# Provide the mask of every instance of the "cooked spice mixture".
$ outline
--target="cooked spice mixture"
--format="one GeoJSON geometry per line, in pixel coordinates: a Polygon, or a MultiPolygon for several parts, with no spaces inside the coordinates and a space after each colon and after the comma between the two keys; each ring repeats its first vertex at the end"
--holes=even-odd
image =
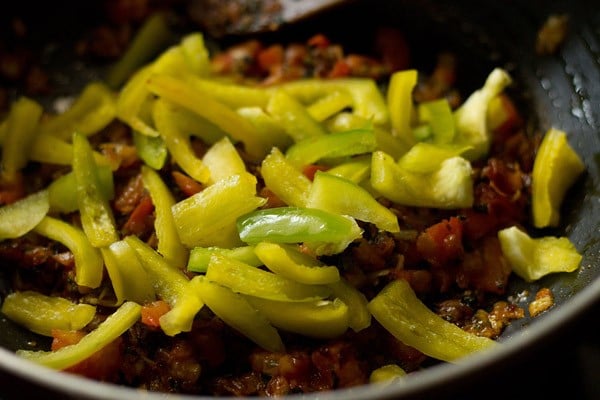
{"type": "MultiPolygon", "coordinates": [[[[552,292],[542,288],[528,310],[508,300],[507,286],[510,279],[536,280],[549,273],[574,271],[582,258],[567,238],[530,236],[529,229],[559,226],[562,197],[585,168],[559,127],[533,137],[525,134],[524,117],[509,92],[513,78],[502,68],[491,70],[479,89],[467,94],[458,89],[456,57],[449,53],[440,54],[427,73],[413,68],[402,31],[383,26],[376,36],[372,54],[354,54],[318,32],[297,42],[274,43],[251,39],[214,50],[200,31],[186,33],[174,41],[168,18],[147,1],[107,1],[108,23],[92,28],[76,45],[82,59],[111,60],[106,80],[89,82],[60,113],[44,108],[34,97],[51,89],[45,73],[32,57],[0,47],[0,77],[27,87],[14,102],[1,90],[0,265],[11,286],[2,296],[2,314],[28,329],[52,339],[51,349],[21,348],[18,355],[52,368],[100,380],[153,391],[214,395],[269,396],[339,389],[389,379],[401,379],[435,363],[451,361],[501,345],[496,340],[511,321],[552,308],[552,292]]],[[[27,35],[23,21],[14,20],[13,35],[27,35]]]]}

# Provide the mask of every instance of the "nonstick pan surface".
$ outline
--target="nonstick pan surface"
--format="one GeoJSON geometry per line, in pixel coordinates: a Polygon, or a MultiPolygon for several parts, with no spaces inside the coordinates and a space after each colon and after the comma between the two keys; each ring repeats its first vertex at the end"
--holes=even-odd
{"type": "MultiPolygon", "coordinates": [[[[530,133],[556,127],[568,132],[568,140],[585,162],[586,173],[571,190],[564,205],[562,224],[558,229],[542,233],[568,236],[584,256],[578,272],[550,276],[532,284],[515,280],[507,292],[522,295],[528,302],[540,287],[550,287],[555,295],[556,304],[552,310],[533,320],[525,319],[514,322],[501,337],[502,348],[474,357],[464,364],[435,366],[396,384],[385,386],[366,386],[353,389],[298,397],[310,399],[445,398],[461,392],[462,399],[466,387],[481,388],[476,382],[488,382],[497,389],[481,395],[490,398],[504,398],[510,394],[502,392],[503,383],[494,380],[540,352],[546,345],[558,353],[565,340],[576,340],[580,330],[590,331],[587,322],[594,320],[600,298],[600,8],[591,1],[537,1],[441,2],[432,0],[414,1],[354,1],[278,33],[265,34],[265,38],[279,40],[303,36],[307,32],[326,32],[332,39],[360,49],[368,45],[370,34],[380,25],[397,26],[405,32],[412,48],[414,64],[432,66],[434,57],[441,51],[449,50],[459,55],[459,82],[465,93],[477,88],[494,65],[507,68],[517,84],[511,89],[527,113],[530,133]],[[556,54],[541,56],[534,53],[536,32],[550,14],[569,14],[570,30],[565,42],[556,54]]],[[[15,357],[12,351],[28,341],[41,340],[0,317],[0,370],[2,374],[0,397],[28,393],[49,398],[109,399],[158,399],[164,396],[90,381],[45,369],[15,357]]],[[[66,2],[55,7],[29,2],[11,6],[22,13],[29,6],[35,36],[45,44],[43,61],[49,69],[57,72],[53,78],[60,96],[77,93],[85,82],[102,74],[103,67],[87,65],[75,60],[72,50],[73,33],[88,27],[96,12],[83,2],[66,2]]],[[[7,286],[0,270],[0,293],[5,293],[7,286]]],[[[515,378],[522,385],[532,384],[525,376],[515,378]]],[[[553,382],[536,383],[542,387],[552,387],[553,382]]],[[[555,368],[570,368],[558,364],[555,368]]],[[[183,395],[168,398],[188,398],[183,395]]],[[[513,388],[512,395],[520,393],[513,388]]]]}

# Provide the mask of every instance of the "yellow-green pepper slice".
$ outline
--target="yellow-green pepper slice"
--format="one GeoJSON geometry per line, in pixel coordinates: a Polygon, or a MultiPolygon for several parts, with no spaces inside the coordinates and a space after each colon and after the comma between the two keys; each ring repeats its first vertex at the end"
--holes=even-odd
{"type": "Polygon", "coordinates": [[[132,135],[133,141],[138,155],[145,164],[156,170],[161,170],[168,158],[168,150],[163,138],[159,136],[155,137],[142,134],[133,130],[132,135]]]}
{"type": "Polygon", "coordinates": [[[372,371],[369,377],[369,383],[387,383],[391,381],[402,377],[406,375],[406,372],[399,366],[395,364],[387,364],[372,371]]]}
{"type": "Polygon", "coordinates": [[[387,93],[387,106],[389,110],[391,125],[395,132],[396,136],[403,138],[405,142],[411,144],[415,143],[411,128],[413,116],[413,101],[412,92],[417,83],[418,74],[417,70],[412,69],[395,72],[390,78],[387,93]]]}
{"type": "Polygon", "coordinates": [[[11,238],[17,238],[32,230],[48,213],[50,206],[47,189],[27,196],[13,203],[0,207],[0,240],[11,238]]]}
{"type": "Polygon", "coordinates": [[[443,319],[428,308],[415,294],[408,282],[401,280],[394,280],[383,288],[380,293],[369,302],[368,308],[372,315],[380,324],[400,341],[435,359],[452,362],[477,352],[492,348],[497,345],[492,339],[476,336],[443,319]]]}
{"type": "Polygon", "coordinates": [[[349,310],[349,315],[348,326],[357,332],[369,327],[371,323],[371,314],[367,307],[368,302],[365,295],[342,278],[336,282],[329,284],[328,287],[332,290],[334,298],[338,298],[348,306],[349,310]]]}
{"type": "Polygon", "coordinates": [[[213,254],[217,254],[240,261],[255,268],[264,264],[256,255],[254,251],[254,246],[243,246],[232,248],[226,248],[216,247],[212,247],[196,247],[191,250],[187,266],[188,271],[200,273],[206,273],[211,258],[213,254]]]}
{"type": "Polygon", "coordinates": [[[200,297],[205,304],[221,319],[227,324],[241,333],[267,351],[276,352],[280,352],[284,351],[284,345],[278,332],[271,324],[264,315],[251,305],[246,298],[226,287],[213,283],[201,276],[193,278],[191,283],[195,286],[200,297]]]}
{"type": "Polygon", "coordinates": [[[266,109],[270,115],[274,117],[280,124],[288,135],[296,142],[298,142],[310,137],[324,136],[326,132],[323,126],[309,114],[305,107],[298,101],[284,91],[276,91],[270,99],[266,109]]]}
{"type": "Polygon", "coordinates": [[[84,232],[80,229],[68,223],[58,219],[47,216],[33,229],[36,233],[61,243],[67,247],[73,254],[75,263],[75,280],[78,285],[93,288],[99,287],[102,281],[104,265],[101,255],[98,249],[93,246],[84,232]]]}
{"type": "Polygon", "coordinates": [[[289,206],[304,207],[307,205],[312,183],[302,172],[288,161],[278,148],[273,148],[269,155],[266,156],[261,165],[261,174],[267,188],[269,189],[280,199],[289,206]]]}
{"type": "MultiPolygon", "coordinates": [[[[48,187],[48,198],[51,210],[55,212],[70,213],[78,210],[77,190],[76,178],[72,171],[54,180],[48,187]]],[[[104,198],[111,200],[114,196],[114,187],[113,174],[111,168],[107,166],[98,166],[97,170],[99,181],[99,188],[104,198]]]]}
{"type": "Polygon", "coordinates": [[[52,336],[52,330],[56,329],[65,330],[78,330],[84,328],[93,318],[96,312],[96,307],[91,305],[82,303],[78,304],[64,298],[56,296],[47,296],[35,291],[11,292],[4,300],[0,311],[9,319],[30,330],[36,333],[47,336],[52,336]]]}
{"type": "Polygon", "coordinates": [[[17,355],[36,363],[58,370],[62,370],[70,367],[86,359],[116,339],[135,324],[139,320],[141,313],[141,306],[133,302],[126,302],[105,320],[99,324],[97,328],[85,336],[76,344],[66,346],[56,351],[47,352],[45,351],[34,351],[18,350],[17,355]]]}
{"type": "Polygon", "coordinates": [[[445,144],[454,142],[455,130],[454,117],[451,108],[447,99],[444,98],[421,103],[417,107],[419,119],[420,123],[426,123],[430,126],[432,135],[431,140],[434,143],[445,144]]]}
{"type": "Polygon", "coordinates": [[[209,184],[213,183],[222,179],[228,178],[234,175],[244,175],[247,171],[246,166],[238,151],[233,145],[228,137],[223,137],[208,149],[202,158],[204,165],[206,165],[210,172],[210,177],[209,184]]]}
{"type": "Polygon", "coordinates": [[[353,100],[351,96],[346,91],[336,90],[320,98],[308,106],[307,110],[311,117],[320,122],[322,122],[347,108],[352,106],[353,100]]]}

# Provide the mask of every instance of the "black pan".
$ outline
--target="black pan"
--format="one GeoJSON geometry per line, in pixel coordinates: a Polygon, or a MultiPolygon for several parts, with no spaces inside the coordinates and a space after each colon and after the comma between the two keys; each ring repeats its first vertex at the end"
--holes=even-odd
{"type": "MultiPolygon", "coordinates": [[[[531,285],[514,279],[508,293],[525,295],[527,303],[540,287],[550,287],[555,295],[556,303],[552,310],[532,320],[526,319],[513,322],[500,339],[505,344],[499,349],[475,356],[467,362],[455,365],[442,365],[417,373],[400,383],[382,387],[368,386],[347,390],[302,397],[307,399],[444,398],[505,398],[509,396],[556,394],[563,384],[572,384],[567,393],[576,398],[598,398],[599,393],[592,383],[600,376],[598,330],[590,326],[600,309],[600,165],[600,10],[595,1],[520,1],[516,0],[441,2],[433,0],[364,1],[351,2],[275,34],[264,34],[266,39],[280,40],[293,38],[306,39],[307,32],[324,32],[334,39],[360,51],[369,45],[375,28],[382,24],[396,26],[407,33],[413,52],[414,65],[432,67],[438,51],[449,50],[459,54],[459,84],[466,93],[478,87],[494,66],[505,67],[517,82],[512,90],[527,111],[531,133],[557,127],[567,132],[569,141],[584,161],[588,171],[571,190],[564,205],[562,224],[558,229],[539,233],[568,236],[584,256],[578,272],[549,276],[531,285]],[[562,47],[553,55],[539,56],[534,53],[536,32],[549,15],[566,12],[570,19],[570,31],[562,47]],[[577,380],[572,377],[573,372],[581,373],[577,380]]],[[[15,357],[12,351],[28,341],[40,340],[0,317],[0,399],[22,397],[25,393],[46,398],[113,399],[158,399],[162,396],[90,381],[45,369],[15,357]]],[[[74,62],[71,38],[91,24],[96,10],[83,2],[60,3],[57,7],[24,1],[11,6],[36,23],[30,25],[35,37],[52,46],[45,48],[43,60],[49,68],[60,72],[53,78],[59,94],[75,94],[87,80],[102,74],[103,68],[74,62]]],[[[0,270],[0,294],[7,289],[0,270]]]]}

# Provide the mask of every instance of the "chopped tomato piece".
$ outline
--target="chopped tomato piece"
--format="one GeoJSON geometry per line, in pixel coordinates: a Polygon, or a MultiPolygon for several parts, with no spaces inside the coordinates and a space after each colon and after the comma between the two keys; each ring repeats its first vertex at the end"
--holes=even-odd
{"type": "Polygon", "coordinates": [[[170,306],[164,300],[159,300],[143,306],[141,310],[141,322],[148,326],[156,328],[160,327],[160,323],[159,321],[160,317],[170,311],[170,306]]]}
{"type": "Polygon", "coordinates": [[[464,251],[462,243],[462,223],[458,217],[452,217],[451,218],[433,225],[420,234],[417,240],[417,248],[425,260],[436,266],[440,266],[445,264],[460,257],[464,251]]]}
{"type": "Polygon", "coordinates": [[[148,227],[152,227],[153,223],[152,213],[155,208],[149,195],[145,195],[132,212],[129,217],[123,228],[126,232],[139,235],[146,231],[148,227]]]}
{"type": "Polygon", "coordinates": [[[328,167],[321,165],[312,164],[304,167],[302,173],[312,181],[317,171],[326,171],[328,167]]]}
{"type": "Polygon", "coordinates": [[[190,177],[178,171],[174,171],[172,174],[176,184],[185,195],[189,197],[203,190],[203,186],[201,184],[190,177]]]}

